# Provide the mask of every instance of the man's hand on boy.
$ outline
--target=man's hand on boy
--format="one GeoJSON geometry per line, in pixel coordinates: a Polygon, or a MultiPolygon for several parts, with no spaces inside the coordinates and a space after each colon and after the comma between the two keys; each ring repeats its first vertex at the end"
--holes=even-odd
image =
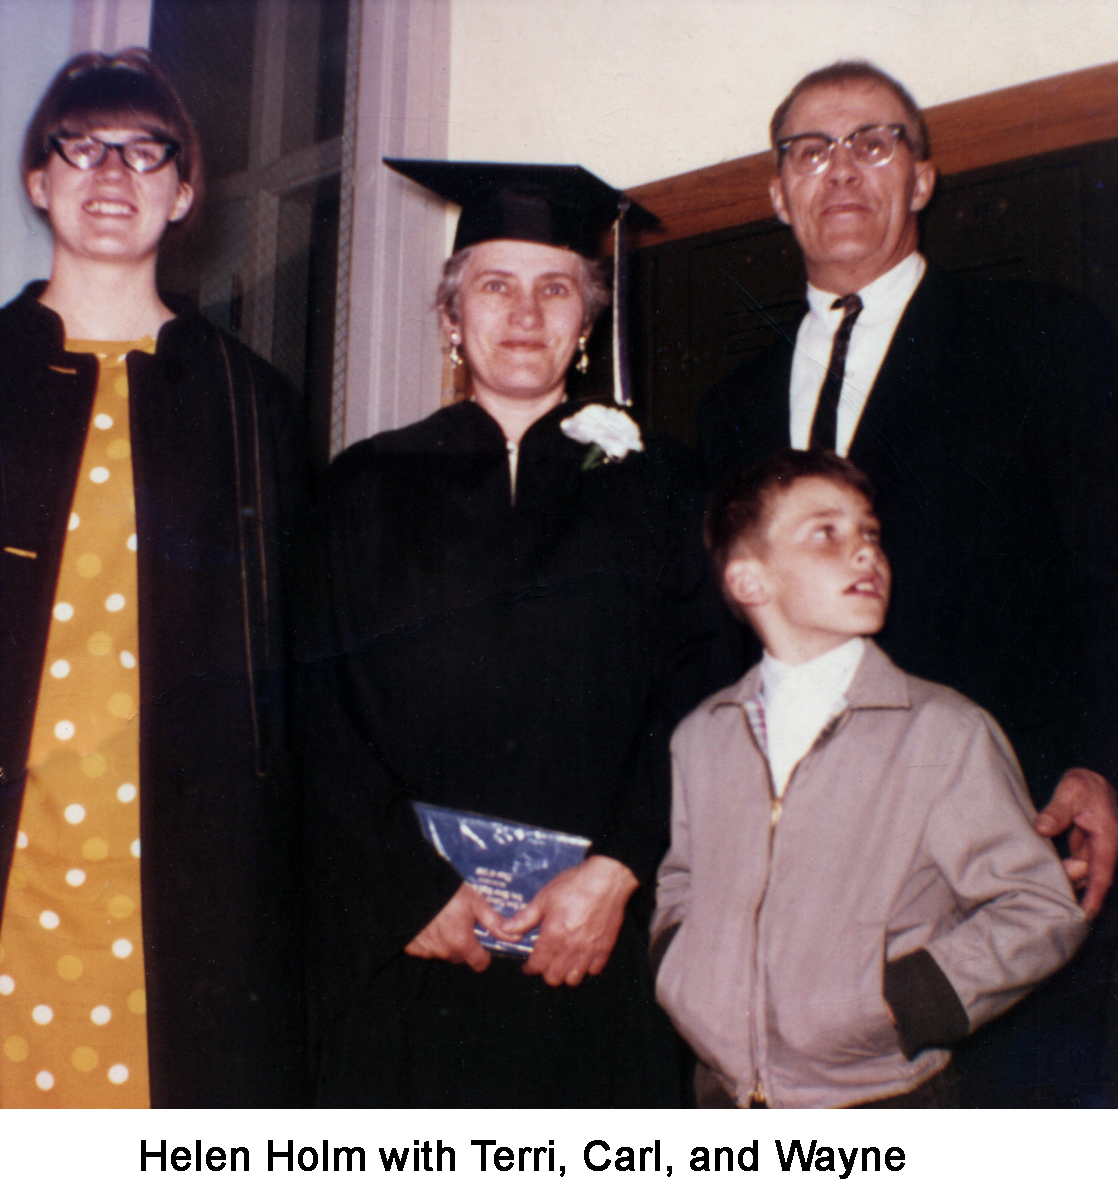
{"type": "Polygon", "coordinates": [[[595,975],[601,972],[609,958],[622,923],[627,902],[639,883],[628,866],[603,855],[594,855],[578,865],[562,872],[543,887],[528,906],[505,922],[506,932],[526,933],[539,923],[541,931],[522,972],[541,975],[549,986],[578,985],[587,974],[595,975]]]}
{"type": "Polygon", "coordinates": [[[1118,793],[1105,778],[1095,772],[1081,768],[1072,768],[1063,775],[1050,801],[1034,820],[1034,827],[1042,836],[1053,837],[1069,829],[1070,856],[1064,864],[1073,885],[1084,892],[1080,906],[1089,920],[1097,916],[1113,880],[1118,853],[1118,793]]]}

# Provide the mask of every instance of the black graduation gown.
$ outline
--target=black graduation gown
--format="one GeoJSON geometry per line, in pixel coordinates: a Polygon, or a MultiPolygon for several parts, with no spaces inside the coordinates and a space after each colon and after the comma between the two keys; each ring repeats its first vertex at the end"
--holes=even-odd
{"type": "Polygon", "coordinates": [[[570,407],[553,410],[529,429],[521,443],[514,505],[505,436],[480,406],[465,403],[353,447],[334,464],[327,495],[326,569],[337,657],[310,672],[304,690],[316,782],[310,825],[318,991],[319,1099],[326,1105],[663,1105],[679,1098],[676,1048],[652,992],[645,931],[656,865],[666,845],[670,793],[666,744],[674,723],[707,692],[738,673],[738,637],[715,594],[696,534],[703,487],[696,463],[680,446],[659,441],[619,462],[583,469],[588,449],[560,432],[570,407]],[[480,976],[464,966],[407,957],[401,949],[452,896],[460,880],[421,838],[411,798],[585,835],[598,851],[624,862],[642,882],[605,972],[575,988],[552,989],[500,957],[480,976]]]}

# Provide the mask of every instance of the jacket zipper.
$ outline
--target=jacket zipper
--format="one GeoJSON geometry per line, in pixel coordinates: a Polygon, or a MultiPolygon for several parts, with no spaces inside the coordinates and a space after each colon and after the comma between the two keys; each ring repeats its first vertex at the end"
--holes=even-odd
{"type": "Polygon", "coordinates": [[[760,1070],[760,1047],[761,973],[760,918],[770,881],[776,827],[782,816],[784,799],[802,762],[830,739],[849,715],[849,706],[825,724],[810,748],[797,762],[790,772],[782,796],[776,794],[767,754],[758,741],[746,709],[742,706],[743,719],[754,746],[765,762],[765,770],[770,802],[770,811],[765,880],[761,895],[757,902],[754,918],[753,996],[751,1002],[751,1031],[754,1061],[754,1076],[748,1105],[759,1109],[768,1105],[760,1070]]]}
{"type": "Polygon", "coordinates": [[[742,707],[743,719],[754,746],[765,762],[765,771],[770,803],[770,811],[765,879],[761,895],[757,902],[754,914],[753,936],[754,946],[750,1024],[754,1070],[753,1081],[748,1104],[752,1107],[765,1107],[767,1102],[760,1072],[761,1057],[760,1043],[761,977],[760,946],[760,915],[767,892],[771,870],[775,829],[780,818],[782,807],[782,800],[776,795],[767,754],[756,737],[747,710],[742,707]]]}

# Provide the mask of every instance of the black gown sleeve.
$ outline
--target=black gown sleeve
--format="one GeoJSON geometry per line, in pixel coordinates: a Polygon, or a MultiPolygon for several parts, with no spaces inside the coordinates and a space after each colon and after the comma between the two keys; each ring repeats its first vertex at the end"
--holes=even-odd
{"type": "Polygon", "coordinates": [[[700,534],[707,493],[707,477],[697,458],[673,442],[651,439],[647,449],[667,488],[664,519],[671,527],[674,547],[660,569],[658,580],[664,594],[661,622],[651,634],[657,643],[657,658],[640,728],[633,740],[610,827],[598,837],[591,851],[616,858],[630,868],[647,893],[653,889],[656,869],[668,846],[671,798],[670,737],[678,723],[709,694],[739,679],[744,669],[743,636],[721,598],[700,534]]]}

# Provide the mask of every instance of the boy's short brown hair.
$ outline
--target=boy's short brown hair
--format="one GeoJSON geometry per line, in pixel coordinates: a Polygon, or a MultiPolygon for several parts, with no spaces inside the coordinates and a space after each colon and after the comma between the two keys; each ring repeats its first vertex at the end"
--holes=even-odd
{"type": "Polygon", "coordinates": [[[191,118],[169,79],[152,61],[146,49],[134,47],[109,55],[97,52],[82,53],[70,59],[57,73],[37,106],[25,133],[21,157],[21,176],[25,185],[30,173],[46,166],[52,151],[50,138],[62,132],[86,133],[99,124],[105,126],[136,126],[171,139],[180,146],[174,162],[180,181],[190,185],[194,195],[191,210],[179,226],[185,225],[199,207],[203,189],[202,161],[198,136],[191,118]]]}
{"type": "Polygon", "coordinates": [[[786,490],[798,480],[819,477],[853,489],[862,495],[872,505],[874,501],[873,486],[866,474],[848,460],[828,450],[817,449],[801,450],[787,448],[748,467],[731,472],[715,488],[704,519],[704,538],[720,584],[727,565],[748,542],[755,541],[764,531],[771,512],[771,499],[774,494],[786,490]]]}

